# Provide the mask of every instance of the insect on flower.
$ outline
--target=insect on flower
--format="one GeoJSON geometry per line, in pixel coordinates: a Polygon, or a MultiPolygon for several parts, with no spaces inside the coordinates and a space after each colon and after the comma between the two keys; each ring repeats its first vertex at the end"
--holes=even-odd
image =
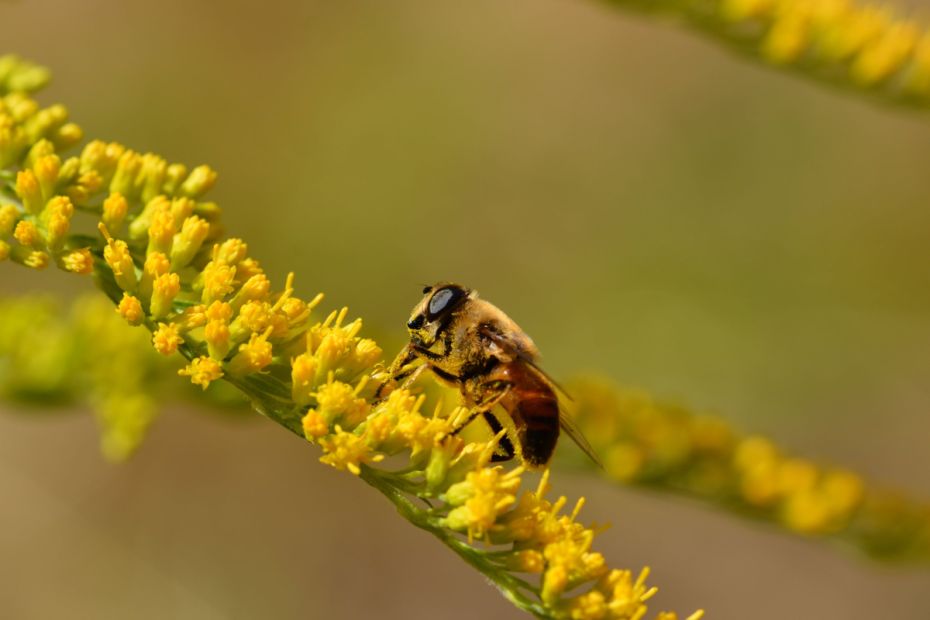
{"type": "Polygon", "coordinates": [[[601,464],[592,448],[561,407],[556,391],[559,386],[536,365],[540,354],[534,343],[512,319],[492,304],[478,297],[476,292],[454,283],[442,282],[423,289],[424,297],[414,308],[407,324],[410,340],[391,365],[389,371],[393,385],[403,381],[401,388],[409,386],[426,370],[430,370],[442,381],[459,389],[466,405],[470,408],[469,414],[456,428],[457,433],[480,414],[495,434],[506,428],[497,415],[496,408],[503,409],[513,423],[500,440],[492,461],[507,461],[518,455],[528,466],[537,467],[547,464],[553,454],[561,427],[595,463],[601,464]]]}

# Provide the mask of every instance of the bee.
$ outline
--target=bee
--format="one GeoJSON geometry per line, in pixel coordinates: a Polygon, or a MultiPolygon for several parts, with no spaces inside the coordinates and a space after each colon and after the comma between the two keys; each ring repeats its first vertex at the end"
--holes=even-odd
{"type": "Polygon", "coordinates": [[[596,464],[601,465],[592,448],[560,406],[557,390],[564,391],[537,366],[539,351],[528,335],[505,313],[487,301],[480,299],[475,291],[450,282],[441,282],[423,289],[424,298],[414,307],[407,324],[410,340],[392,363],[389,372],[394,385],[402,381],[401,387],[408,387],[427,369],[442,381],[458,389],[470,413],[454,432],[458,432],[478,416],[482,416],[493,432],[498,435],[505,428],[494,412],[498,406],[506,412],[512,422],[512,437],[505,433],[500,440],[491,461],[507,461],[518,454],[528,466],[537,467],[545,465],[551,458],[562,428],[596,464]]]}

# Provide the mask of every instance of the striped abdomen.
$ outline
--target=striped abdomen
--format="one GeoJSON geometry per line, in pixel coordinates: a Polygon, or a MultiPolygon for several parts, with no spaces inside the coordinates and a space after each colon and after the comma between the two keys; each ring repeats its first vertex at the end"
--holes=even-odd
{"type": "Polygon", "coordinates": [[[511,417],[515,427],[523,459],[529,466],[543,466],[550,460],[558,440],[560,425],[558,398],[548,382],[531,367],[520,361],[500,365],[491,374],[491,378],[509,383],[510,389],[507,395],[502,399],[501,404],[511,417]]]}

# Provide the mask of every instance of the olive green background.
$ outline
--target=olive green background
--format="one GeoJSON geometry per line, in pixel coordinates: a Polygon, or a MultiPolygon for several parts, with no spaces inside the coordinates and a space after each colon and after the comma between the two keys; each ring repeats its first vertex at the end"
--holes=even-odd
{"type": "MultiPolygon", "coordinates": [[[[689,31],[583,0],[226,2],[81,0],[0,2],[3,47],[52,67],[56,80],[40,99],[65,102],[88,135],[220,170],[217,198],[230,232],[244,237],[278,284],[294,269],[301,295],[325,291],[327,309],[348,304],[390,353],[404,341],[404,321],[423,284],[446,278],[472,286],[515,318],[540,346],[547,370],[560,378],[585,370],[648,390],[665,400],[719,412],[741,428],[764,432],[799,453],[850,466],[875,481],[930,499],[930,363],[930,114],[882,107],[737,58],[689,31]]],[[[136,459],[123,466],[108,465],[98,456],[92,417],[7,410],[0,418],[0,614],[6,618],[515,618],[521,616],[459,559],[394,514],[388,504],[361,483],[316,463],[317,451],[263,420],[232,420],[173,405],[159,421],[136,459]]],[[[615,488],[591,478],[561,475],[556,491],[590,496],[587,518],[614,524],[598,542],[613,566],[652,566],[656,608],[708,609],[710,618],[926,618],[930,608],[930,571],[869,564],[847,553],[733,518],[688,501],[615,488]]],[[[89,280],[2,264],[0,294],[56,289],[68,294],[89,288],[89,280]]]]}

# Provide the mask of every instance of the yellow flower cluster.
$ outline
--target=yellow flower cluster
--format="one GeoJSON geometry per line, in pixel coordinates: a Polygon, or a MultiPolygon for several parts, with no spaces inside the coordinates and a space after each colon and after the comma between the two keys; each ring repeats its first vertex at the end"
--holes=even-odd
{"type": "Polygon", "coordinates": [[[559,515],[565,498],[551,504],[543,498],[546,477],[537,492],[516,500],[524,469],[488,466],[499,436],[487,442],[469,442],[452,432],[467,413],[458,407],[446,415],[438,404],[429,416],[421,414],[425,399],[398,389],[379,402],[373,396],[385,378],[379,362],[382,352],[372,340],[360,337],[361,321],[346,322],[345,308],[313,324],[310,313],[322,297],[306,302],[295,295],[292,274],[278,292],[242,240],[221,238],[218,206],[202,199],[217,177],[206,165],[191,170],[152,154],[139,154],[117,143],[89,142],[78,157],[61,160],[56,151],[66,126],[62,112],[39,133],[28,133],[28,140],[9,163],[19,167],[6,219],[21,248],[14,259],[29,265],[22,252],[43,252],[67,269],[63,254],[79,247],[94,270],[98,284],[117,306],[116,313],[131,325],[144,325],[152,334],[152,345],[162,355],[179,352],[190,362],[179,372],[203,388],[222,378],[240,389],[262,413],[323,448],[322,462],[352,472],[388,496],[408,519],[433,533],[498,583],[518,606],[554,618],[642,618],[653,590],[623,571],[609,571],[601,555],[591,550],[593,531],[576,522],[580,502],[571,515],[559,515]],[[76,208],[96,216],[99,236],[70,234],[70,218],[76,208]],[[537,586],[515,586],[514,566],[540,574],[537,586]]]}
{"type": "Polygon", "coordinates": [[[808,460],[783,453],[770,440],[757,436],[741,436],[719,417],[693,414],[683,409],[657,403],[645,394],[620,390],[606,383],[588,380],[575,383],[571,391],[577,395],[577,421],[603,458],[607,475],[621,482],[642,484],[690,494],[765,520],[776,522],[795,532],[807,535],[838,537],[852,543],[869,554],[889,558],[930,560],[930,504],[915,503],[895,494],[868,488],[861,478],[848,470],[819,466],[808,460]]]}
{"type": "Polygon", "coordinates": [[[157,378],[167,370],[165,362],[147,349],[145,333],[127,328],[112,311],[112,305],[100,295],[78,299],[65,314],[57,304],[43,298],[19,298],[0,302],[0,394],[27,404],[34,402],[55,403],[64,405],[87,404],[93,410],[99,426],[102,453],[110,460],[120,461],[131,455],[139,445],[156,414],[157,378]]]}
{"type": "MultiPolygon", "coordinates": [[[[894,100],[927,106],[930,102],[930,32],[913,20],[898,15],[886,5],[843,0],[710,0],[704,3],[673,0],[645,8],[675,15],[713,37],[779,65],[789,65],[804,73],[838,84],[861,89],[877,89],[884,95],[894,100]]],[[[618,6],[631,5],[639,9],[643,3],[629,0],[608,0],[618,6]]]]}

